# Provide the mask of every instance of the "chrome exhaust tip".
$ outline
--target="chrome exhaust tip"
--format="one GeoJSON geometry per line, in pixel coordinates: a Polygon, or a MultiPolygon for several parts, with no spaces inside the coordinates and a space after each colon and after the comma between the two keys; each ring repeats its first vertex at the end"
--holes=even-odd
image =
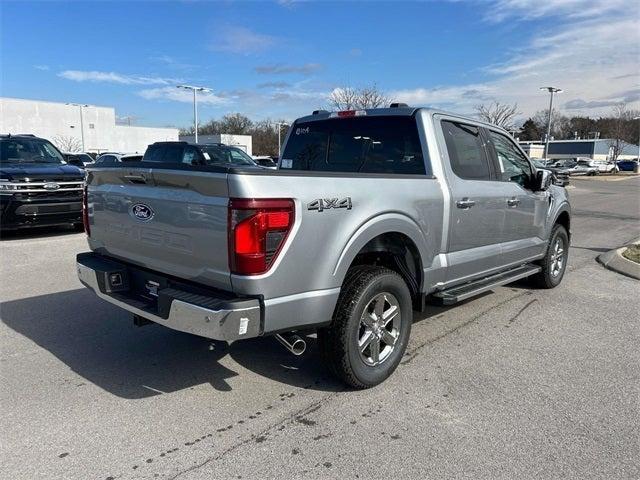
{"type": "Polygon", "coordinates": [[[306,350],[306,341],[299,336],[294,334],[276,334],[275,337],[283,346],[293,354],[297,356],[302,355],[306,350]]]}

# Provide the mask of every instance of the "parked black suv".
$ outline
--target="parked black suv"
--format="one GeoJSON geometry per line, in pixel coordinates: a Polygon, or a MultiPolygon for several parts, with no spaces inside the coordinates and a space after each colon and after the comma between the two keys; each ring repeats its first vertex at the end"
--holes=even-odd
{"type": "Polygon", "coordinates": [[[149,146],[144,154],[143,161],[148,162],[180,164],[195,165],[231,165],[245,167],[252,167],[261,168],[249,155],[239,148],[219,143],[197,144],[192,144],[185,142],[178,141],[176,142],[157,142],[149,146]]]}
{"type": "Polygon", "coordinates": [[[0,135],[0,229],[9,230],[34,226],[73,225],[80,229],[82,225],[82,197],[84,185],[84,172],[77,167],[66,163],[61,152],[47,140],[30,135],[0,135]]]}

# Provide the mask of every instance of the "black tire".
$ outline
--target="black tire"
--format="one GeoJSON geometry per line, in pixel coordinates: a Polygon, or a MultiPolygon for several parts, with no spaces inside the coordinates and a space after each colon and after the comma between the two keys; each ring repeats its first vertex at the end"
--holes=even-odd
{"type": "MultiPolygon", "coordinates": [[[[412,321],[412,301],[408,286],[399,274],[384,267],[364,266],[353,267],[347,274],[333,317],[331,325],[318,331],[318,343],[325,363],[333,374],[348,385],[357,388],[368,388],[379,384],[392,374],[400,362],[408,344],[412,321]],[[389,304],[388,312],[393,312],[394,304],[399,312],[387,326],[380,328],[381,323],[376,325],[375,333],[362,323],[366,308],[371,308],[372,302],[376,305],[381,301],[384,309],[389,304]],[[366,364],[376,356],[371,350],[369,359],[362,358],[368,355],[360,352],[359,343],[366,333],[374,338],[364,352],[377,344],[379,364],[366,364]],[[393,334],[395,342],[392,346],[384,343],[384,337],[389,338],[383,330],[393,334]]],[[[372,322],[371,318],[367,316],[367,321],[372,322]]]]}
{"type": "Polygon", "coordinates": [[[539,273],[531,277],[533,284],[539,288],[549,289],[554,288],[561,283],[563,277],[566,270],[569,252],[569,239],[567,231],[563,225],[557,224],[553,227],[551,234],[545,257],[538,264],[543,268],[539,273]],[[559,240],[562,245],[563,254],[562,265],[557,270],[555,245],[559,240]]]}
{"type": "Polygon", "coordinates": [[[74,230],[77,232],[84,232],[84,224],[82,223],[75,223],[74,225],[73,223],[74,230]]]}

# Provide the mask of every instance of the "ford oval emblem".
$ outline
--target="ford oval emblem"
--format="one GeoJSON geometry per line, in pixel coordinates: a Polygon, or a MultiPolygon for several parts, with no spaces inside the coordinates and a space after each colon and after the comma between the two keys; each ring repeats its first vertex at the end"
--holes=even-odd
{"type": "Polygon", "coordinates": [[[53,182],[48,182],[44,184],[43,187],[46,190],[58,190],[60,187],[61,186],[57,183],[53,182]]]}
{"type": "Polygon", "coordinates": [[[147,205],[140,203],[131,205],[131,214],[137,219],[141,221],[148,221],[152,219],[155,214],[153,210],[147,205]]]}

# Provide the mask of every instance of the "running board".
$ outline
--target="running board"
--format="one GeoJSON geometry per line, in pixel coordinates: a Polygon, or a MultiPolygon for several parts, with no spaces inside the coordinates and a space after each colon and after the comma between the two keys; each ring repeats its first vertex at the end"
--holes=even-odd
{"type": "Polygon", "coordinates": [[[542,267],[528,264],[518,267],[514,269],[496,274],[474,281],[447,289],[433,294],[434,297],[440,299],[444,305],[451,305],[478,295],[499,286],[507,284],[540,272],[542,267]]]}

